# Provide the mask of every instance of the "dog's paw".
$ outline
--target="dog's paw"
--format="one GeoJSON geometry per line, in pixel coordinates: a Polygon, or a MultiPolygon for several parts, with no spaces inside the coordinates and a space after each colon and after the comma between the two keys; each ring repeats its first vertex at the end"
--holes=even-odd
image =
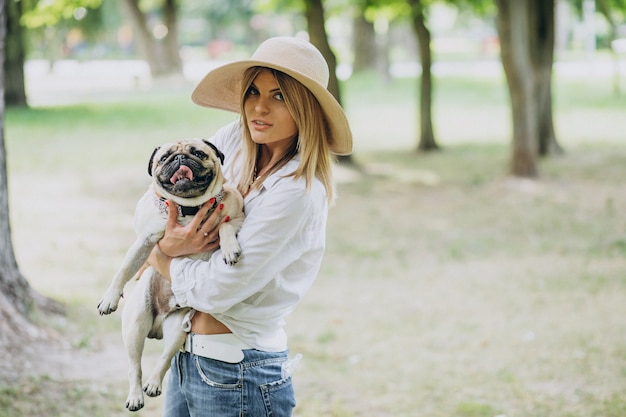
{"type": "Polygon", "coordinates": [[[229,265],[234,265],[238,262],[241,255],[241,251],[239,250],[237,251],[231,251],[233,252],[223,251],[222,253],[224,262],[229,265]]]}
{"type": "Polygon", "coordinates": [[[129,394],[125,406],[129,411],[137,411],[144,407],[144,404],[143,395],[137,395],[129,394]]]}
{"type": "Polygon", "coordinates": [[[232,266],[237,263],[242,253],[241,248],[235,236],[227,235],[223,238],[220,234],[221,244],[222,256],[225,263],[232,266]]]}
{"type": "Polygon", "coordinates": [[[119,300],[122,296],[122,294],[111,294],[107,293],[98,304],[97,308],[98,308],[100,315],[107,315],[117,310],[119,302],[119,300]]]}
{"type": "Polygon", "coordinates": [[[160,395],[161,395],[162,391],[161,385],[159,384],[151,383],[147,383],[143,388],[143,389],[146,394],[147,395],[151,397],[156,397],[160,395]]]}

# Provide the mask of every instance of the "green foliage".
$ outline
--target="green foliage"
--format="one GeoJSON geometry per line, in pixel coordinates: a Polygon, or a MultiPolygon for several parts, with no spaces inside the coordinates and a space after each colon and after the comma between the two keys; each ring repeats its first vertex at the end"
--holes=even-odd
{"type": "Polygon", "coordinates": [[[368,21],[375,22],[379,19],[382,19],[390,22],[410,16],[411,11],[409,3],[405,0],[363,0],[362,5],[364,15],[368,21]]]}
{"type": "Polygon", "coordinates": [[[89,9],[93,10],[98,8],[102,5],[102,0],[55,0],[53,1],[38,1],[34,8],[25,12],[22,18],[22,24],[29,29],[34,29],[42,27],[52,27],[64,20],[78,19],[84,17],[83,13],[89,9]]]}
{"type": "Polygon", "coordinates": [[[304,12],[305,8],[304,0],[256,0],[255,3],[256,10],[262,13],[274,12],[278,10],[285,11],[291,11],[304,12]]]}

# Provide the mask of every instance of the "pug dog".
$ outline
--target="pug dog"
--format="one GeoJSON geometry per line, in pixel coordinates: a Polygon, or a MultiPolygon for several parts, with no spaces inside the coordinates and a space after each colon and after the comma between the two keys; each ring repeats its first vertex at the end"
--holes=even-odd
{"type": "MultiPolygon", "coordinates": [[[[134,290],[126,303],[122,316],[122,333],[130,364],[129,376],[130,388],[126,406],[131,411],[137,411],[144,406],[143,391],[149,396],[161,395],[163,378],[176,351],[182,347],[186,334],[182,327],[183,320],[189,309],[177,307],[169,282],[152,268],[143,266],[156,243],[163,237],[166,226],[168,209],[166,201],[172,199],[178,206],[178,222],[184,225],[189,223],[202,205],[212,199],[216,199],[207,216],[220,204],[224,205],[221,216],[230,216],[230,221],[220,223],[218,232],[224,262],[233,266],[242,254],[236,236],[244,218],[243,209],[243,198],[237,190],[224,185],[225,180],[221,168],[225,156],[210,142],[200,139],[186,139],[160,146],[155,149],[149,161],[148,172],[153,177],[149,188],[137,204],[134,219],[137,238],[127,252],[121,266],[98,305],[99,315],[106,315],[116,311],[126,283],[141,270],[143,270],[134,290]],[[142,389],[141,359],[146,338],[164,339],[165,347],[153,372],[142,389]]],[[[197,259],[209,259],[211,252],[193,256],[197,259]]]]}

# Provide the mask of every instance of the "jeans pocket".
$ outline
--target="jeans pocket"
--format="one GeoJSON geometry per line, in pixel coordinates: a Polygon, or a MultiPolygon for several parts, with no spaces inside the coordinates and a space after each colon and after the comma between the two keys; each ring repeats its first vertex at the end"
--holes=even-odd
{"type": "Polygon", "coordinates": [[[296,404],[291,376],[266,384],[260,386],[265,407],[266,415],[268,417],[288,417],[292,415],[292,411],[296,404]]]}
{"type": "Polygon", "coordinates": [[[219,361],[212,359],[195,356],[195,364],[199,375],[204,383],[214,388],[229,389],[233,390],[242,388],[242,383],[241,379],[240,368],[238,364],[232,364],[219,361]]]}

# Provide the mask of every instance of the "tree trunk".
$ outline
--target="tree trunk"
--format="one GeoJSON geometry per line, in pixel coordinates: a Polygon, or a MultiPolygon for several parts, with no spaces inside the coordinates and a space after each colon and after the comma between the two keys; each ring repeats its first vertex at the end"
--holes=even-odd
{"type": "Polygon", "coordinates": [[[432,74],[431,70],[432,64],[431,35],[425,23],[424,8],[420,0],[409,0],[412,12],[412,22],[419,46],[420,63],[422,68],[420,80],[420,91],[419,89],[420,101],[419,117],[420,123],[420,136],[418,146],[418,150],[423,151],[430,151],[440,149],[435,139],[432,121],[432,74]]]}
{"type": "Polygon", "coordinates": [[[530,54],[529,17],[531,0],[495,0],[498,8],[497,25],[500,40],[502,61],[510,93],[513,125],[513,137],[512,156],[510,166],[511,175],[524,177],[534,177],[538,174],[536,161],[538,122],[537,118],[535,84],[530,54]]]}
{"type": "MultiPolygon", "coordinates": [[[[12,243],[9,214],[7,169],[4,130],[4,97],[0,101],[0,350],[4,351],[24,340],[32,339],[41,335],[37,327],[28,320],[28,315],[34,306],[41,307],[51,312],[62,312],[62,306],[55,302],[40,295],[32,289],[19,270],[12,243]]],[[[6,1],[13,3],[13,0],[0,0],[0,56],[5,58],[5,50],[7,29],[6,10],[6,1]]],[[[4,67],[0,65],[0,93],[4,96],[4,83],[5,78],[4,67]]]]}
{"type": "Polygon", "coordinates": [[[167,35],[164,39],[164,44],[167,56],[167,60],[170,65],[173,72],[182,72],[182,62],[179,51],[178,36],[177,8],[176,4],[176,0],[166,0],[164,6],[164,18],[168,31],[167,35]]]}
{"type": "MultiPolygon", "coordinates": [[[[0,288],[12,305],[23,315],[28,311],[30,305],[29,294],[29,285],[19,271],[12,246],[9,216],[8,191],[8,186],[5,143],[4,134],[4,101],[2,101],[0,109],[0,288]]],[[[1,20],[2,21],[1,30],[1,35],[2,57],[9,51],[5,48],[6,34],[8,30],[9,22],[5,19],[7,15],[6,4],[3,3],[1,20]]],[[[3,82],[2,89],[4,92],[4,84],[5,76],[3,67],[3,74],[0,78],[3,82]]],[[[17,3],[9,0],[8,3],[17,3]]]]}
{"type": "Polygon", "coordinates": [[[552,71],[554,58],[555,36],[555,0],[532,0],[530,10],[530,51],[533,63],[535,79],[535,85],[537,96],[538,140],[538,151],[540,156],[560,155],[563,151],[557,141],[553,122],[552,99],[552,71]]]}
{"type": "Polygon", "coordinates": [[[23,1],[4,0],[2,6],[6,22],[7,35],[5,41],[4,80],[5,91],[4,94],[4,99],[7,106],[16,107],[27,107],[27,98],[25,88],[24,63],[25,63],[25,45],[23,29],[20,23],[23,5],[23,1]]]}
{"type": "Polygon", "coordinates": [[[336,73],[336,58],[329,44],[325,26],[325,19],[323,6],[321,0],[305,0],[306,8],[305,14],[311,43],[318,48],[328,63],[330,75],[328,89],[333,96],[341,103],[341,97],[339,85],[336,73]]]}
{"type": "Polygon", "coordinates": [[[178,50],[176,30],[176,7],[173,0],[167,0],[164,6],[163,13],[165,17],[165,24],[168,29],[168,33],[162,41],[157,40],[152,34],[149,28],[145,17],[139,6],[139,0],[123,0],[125,8],[135,30],[137,44],[141,55],[145,58],[151,70],[152,76],[160,76],[182,72],[182,66],[178,50]]]}
{"type": "Polygon", "coordinates": [[[362,10],[357,10],[353,19],[353,49],[354,53],[353,66],[353,73],[371,70],[373,71],[377,70],[377,46],[376,35],[373,23],[366,20],[362,10]]]}
{"type": "MultiPolygon", "coordinates": [[[[341,105],[341,97],[339,84],[336,73],[336,58],[330,47],[325,27],[325,19],[323,6],[321,0],[305,0],[305,4],[306,8],[305,12],[310,40],[312,44],[318,48],[328,63],[329,69],[329,81],[328,90],[336,99],[341,105]]],[[[339,156],[338,158],[341,163],[352,163],[351,155],[339,156]]]]}

